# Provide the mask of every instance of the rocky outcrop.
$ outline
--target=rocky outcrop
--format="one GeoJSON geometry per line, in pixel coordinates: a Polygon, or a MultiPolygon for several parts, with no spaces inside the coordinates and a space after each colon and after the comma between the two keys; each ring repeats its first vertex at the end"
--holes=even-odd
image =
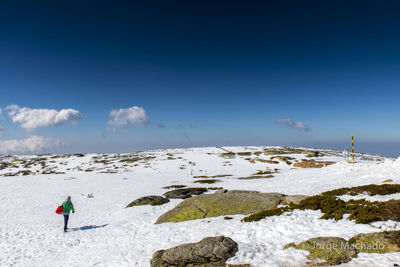
{"type": "Polygon", "coordinates": [[[186,199],[179,204],[173,209],[161,215],[156,222],[157,224],[167,222],[176,222],[224,215],[241,214],[249,214],[274,208],[284,200],[285,195],[278,193],[262,193],[254,191],[234,190],[224,193],[210,194],[198,196],[186,199]]]}
{"type": "Polygon", "coordinates": [[[284,246],[285,249],[292,247],[309,251],[311,253],[306,257],[311,260],[308,264],[313,266],[336,265],[350,261],[352,258],[357,257],[357,254],[361,252],[368,253],[383,253],[400,252],[400,231],[385,231],[381,232],[369,233],[364,234],[364,233],[353,236],[349,241],[338,237],[320,237],[312,238],[298,244],[290,243],[284,246]]]}
{"type": "MultiPolygon", "coordinates": [[[[357,255],[357,250],[351,246],[350,246],[349,242],[342,238],[336,237],[316,237],[300,243],[297,245],[291,245],[292,246],[298,249],[303,249],[308,251],[311,253],[306,257],[310,260],[317,262],[320,266],[325,265],[338,265],[349,261],[357,255]]],[[[315,262],[309,262],[312,264],[315,262]]],[[[286,247],[290,247],[290,245],[286,247]]]]}
{"type": "Polygon", "coordinates": [[[184,188],[182,189],[178,189],[170,191],[167,192],[163,194],[163,196],[169,199],[183,199],[191,197],[194,195],[198,195],[203,194],[203,193],[209,191],[205,188],[184,188]]]}
{"type": "Polygon", "coordinates": [[[137,199],[126,206],[126,208],[135,206],[144,205],[151,205],[155,206],[158,205],[162,205],[169,202],[169,199],[160,196],[150,195],[152,196],[147,196],[137,199]]]}
{"type": "Polygon", "coordinates": [[[193,266],[212,267],[219,266],[225,266],[225,263],[229,258],[234,256],[238,250],[238,244],[229,237],[219,236],[216,237],[207,237],[196,243],[190,243],[184,244],[165,250],[156,251],[153,255],[151,262],[151,267],[167,267],[186,266],[186,267],[193,266]]]}
{"type": "Polygon", "coordinates": [[[335,162],[329,161],[321,161],[307,160],[309,161],[298,162],[292,165],[295,167],[306,168],[320,168],[325,167],[330,165],[335,164],[335,162]]]}
{"type": "Polygon", "coordinates": [[[400,252],[400,231],[386,231],[382,232],[379,232],[363,234],[359,234],[353,237],[349,241],[350,245],[356,248],[359,252],[372,253],[381,253],[396,252],[400,252]]]}

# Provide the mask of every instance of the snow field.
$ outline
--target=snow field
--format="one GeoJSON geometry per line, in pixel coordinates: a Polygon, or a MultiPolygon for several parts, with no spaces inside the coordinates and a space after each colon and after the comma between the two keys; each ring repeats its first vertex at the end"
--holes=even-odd
{"type": "MultiPolygon", "coordinates": [[[[355,164],[348,164],[340,156],[326,156],[321,159],[339,162],[321,169],[298,169],[282,163],[275,165],[258,162],[252,164],[240,157],[226,159],[219,156],[222,151],[216,148],[163,150],[147,152],[157,158],[116,174],[95,172],[65,171],[69,167],[85,163],[88,167],[103,168],[101,163],[94,164],[89,162],[92,154],[81,158],[59,159],[67,164],[62,167],[66,174],[58,174],[0,177],[0,266],[148,266],[152,255],[155,251],[188,242],[197,242],[207,236],[225,235],[230,237],[239,244],[239,251],[228,263],[249,263],[253,266],[303,266],[308,252],[291,248],[283,251],[283,245],[292,242],[296,243],[318,236],[339,236],[347,239],[358,233],[395,229],[400,230],[400,224],[395,222],[375,223],[371,225],[359,224],[344,219],[337,222],[330,220],[321,220],[319,211],[296,211],[250,223],[239,222],[243,215],[234,215],[232,220],[225,220],[221,217],[175,223],[153,224],[160,215],[176,206],[182,200],[173,200],[162,206],[142,206],[124,209],[129,202],[146,195],[161,195],[166,191],[163,186],[178,184],[193,186],[204,186],[194,183],[193,175],[209,175],[230,174],[234,176],[222,177],[220,182],[208,186],[223,187],[230,190],[236,189],[311,195],[338,188],[375,183],[380,185],[384,179],[392,179],[394,183],[400,183],[400,159],[387,159],[383,162],[365,161],[355,164]],[[70,233],[62,233],[63,218],[54,212],[67,195],[71,195],[77,212],[70,215],[70,233]],[[267,168],[279,168],[279,173],[272,178],[251,180],[239,180],[235,178],[249,175],[267,168]],[[167,160],[167,153],[171,153],[176,160],[167,160]],[[223,166],[227,160],[233,166],[223,166]]],[[[391,266],[395,263],[400,263],[400,253],[380,254],[370,254],[360,253],[358,258],[342,266],[391,266]]],[[[232,147],[233,152],[262,150],[261,147],[232,147]]],[[[376,196],[376,200],[385,200],[387,196],[376,196]]],[[[399,194],[388,196],[399,200],[399,194]]],[[[298,158],[303,156],[294,154],[288,156],[298,158]]]]}

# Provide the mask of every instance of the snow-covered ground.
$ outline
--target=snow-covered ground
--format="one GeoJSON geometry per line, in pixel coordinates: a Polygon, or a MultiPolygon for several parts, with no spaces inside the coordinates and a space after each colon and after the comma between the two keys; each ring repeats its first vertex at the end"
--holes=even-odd
{"type": "MultiPolygon", "coordinates": [[[[228,147],[227,150],[235,152],[254,152],[249,156],[221,157],[222,150],[218,148],[201,148],[148,151],[132,154],[69,156],[42,155],[38,156],[3,156],[0,161],[5,164],[0,171],[0,239],[0,266],[148,266],[154,251],[189,242],[197,242],[207,236],[226,235],[239,243],[239,252],[228,263],[249,263],[253,266],[303,266],[308,252],[291,248],[283,251],[283,245],[292,242],[297,243],[316,236],[339,236],[347,239],[356,234],[393,229],[400,230],[400,222],[378,222],[371,225],[357,224],[345,219],[338,221],[320,219],[320,211],[299,211],[267,218],[258,222],[248,223],[240,222],[244,215],[234,215],[232,220],[226,220],[222,217],[210,218],[177,223],[153,224],[160,215],[176,206],[182,200],[172,200],[163,206],[141,206],[124,209],[126,205],[137,198],[148,195],[161,195],[167,191],[163,186],[181,184],[193,187],[205,186],[195,182],[194,176],[233,175],[218,178],[220,182],[206,186],[221,187],[231,190],[236,189],[311,195],[338,188],[380,183],[391,178],[391,183],[400,183],[400,159],[386,159],[361,154],[356,164],[348,164],[340,153],[333,151],[321,151],[327,155],[315,160],[334,161],[338,163],[319,169],[306,169],[296,168],[283,162],[272,164],[259,161],[251,162],[255,158],[269,160],[275,155],[253,154],[266,147],[228,147]],[[77,212],[70,216],[70,233],[62,233],[63,218],[55,213],[55,209],[70,194],[77,212]],[[259,171],[272,170],[279,169],[273,178],[242,180],[236,178],[250,176],[259,171]],[[29,169],[31,174],[23,176],[6,176],[18,174],[29,169]]],[[[358,257],[343,266],[391,266],[395,263],[400,264],[400,253],[378,254],[360,253],[358,257]]],[[[304,154],[290,154],[292,163],[306,159],[304,154]]],[[[400,199],[400,194],[393,194],[389,198],[400,199]]],[[[387,200],[376,196],[373,200],[387,200]]]]}

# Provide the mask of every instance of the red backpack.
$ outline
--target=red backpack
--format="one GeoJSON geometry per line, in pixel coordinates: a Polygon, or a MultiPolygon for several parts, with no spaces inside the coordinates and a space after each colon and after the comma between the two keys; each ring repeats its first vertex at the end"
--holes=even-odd
{"type": "Polygon", "coordinates": [[[61,214],[63,210],[63,207],[62,206],[58,206],[57,210],[56,208],[56,213],[59,214],[61,214]]]}

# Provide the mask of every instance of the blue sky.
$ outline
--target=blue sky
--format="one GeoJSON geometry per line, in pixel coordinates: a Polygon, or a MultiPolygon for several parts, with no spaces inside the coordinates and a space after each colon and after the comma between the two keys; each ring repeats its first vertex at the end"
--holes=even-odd
{"type": "Polygon", "coordinates": [[[157,148],[224,145],[295,145],[344,149],[348,146],[351,132],[355,133],[359,151],[395,156],[400,156],[399,98],[400,72],[400,4],[396,1],[333,1],[284,1],[156,1],[14,1],[0,4],[0,63],[1,153],[74,152],[125,152],[157,148]],[[57,113],[64,109],[79,112],[62,118],[57,113]],[[14,115],[10,115],[12,104],[19,106],[14,115]],[[109,114],[113,110],[119,114],[117,119],[109,114]],[[27,130],[23,122],[35,126],[27,130]],[[139,107],[145,114],[138,117],[139,107]]]}

